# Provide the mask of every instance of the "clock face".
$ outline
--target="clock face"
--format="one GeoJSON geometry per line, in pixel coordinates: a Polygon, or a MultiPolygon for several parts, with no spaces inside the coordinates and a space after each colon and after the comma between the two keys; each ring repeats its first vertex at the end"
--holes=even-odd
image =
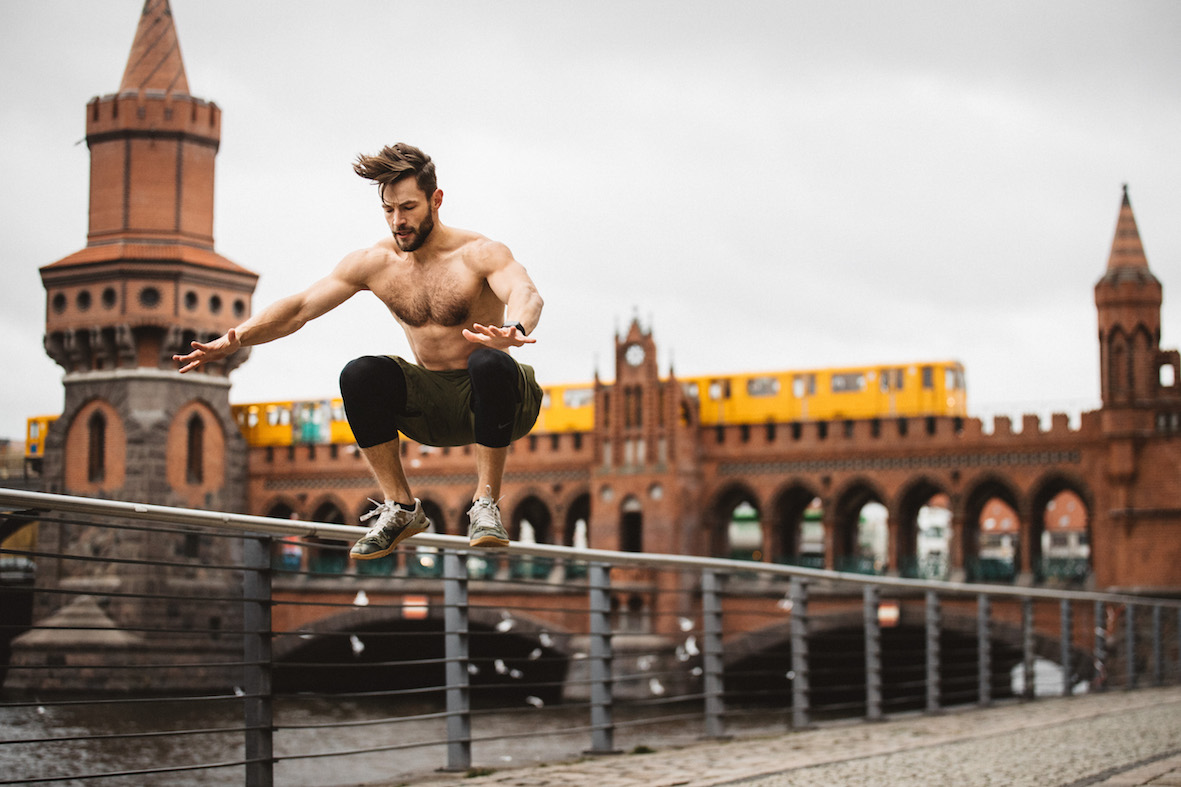
{"type": "Polygon", "coordinates": [[[632,344],[625,350],[625,360],[632,366],[639,366],[645,360],[645,352],[642,346],[638,344],[632,344]]]}

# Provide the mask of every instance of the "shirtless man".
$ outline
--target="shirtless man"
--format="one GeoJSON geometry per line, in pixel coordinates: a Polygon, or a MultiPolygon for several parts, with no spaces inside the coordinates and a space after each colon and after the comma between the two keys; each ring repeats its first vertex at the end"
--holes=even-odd
{"type": "Polygon", "coordinates": [[[385,498],[361,519],[378,518],[370,531],[349,552],[357,560],[387,556],[403,540],[428,528],[431,524],[411,490],[401,464],[398,432],[429,446],[475,445],[477,487],[469,513],[469,541],[472,547],[501,547],[510,543],[497,507],[508,445],[528,433],[536,421],[542,396],[531,367],[514,362],[507,350],[530,343],[544,304],[527,272],[504,245],[473,232],[445,226],[436,219],[444,194],[437,188],[434,163],[421,150],[401,142],[373,156],[361,155],[353,166],[358,175],[375,182],[392,236],[344,257],[330,274],[300,293],[281,299],[209,343],[193,342],[191,354],[173,356],[183,374],[219,360],[245,346],[261,344],[288,335],[362,291],[369,290],[385,304],[403,328],[417,363],[390,356],[365,356],[351,361],[341,373],[340,387],[351,428],[385,498]]]}

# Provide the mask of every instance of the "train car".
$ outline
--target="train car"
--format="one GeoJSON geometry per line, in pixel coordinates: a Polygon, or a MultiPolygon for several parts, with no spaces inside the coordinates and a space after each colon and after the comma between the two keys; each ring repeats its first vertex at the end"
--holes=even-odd
{"type": "Polygon", "coordinates": [[[25,455],[26,459],[41,459],[44,454],[46,438],[50,427],[58,419],[58,415],[42,415],[28,418],[26,426],[25,455]]]}
{"type": "Polygon", "coordinates": [[[354,443],[354,438],[344,413],[343,402],[340,398],[323,400],[283,401],[234,404],[230,408],[242,434],[250,446],[283,446],[295,444],[354,443]]]}
{"type": "Polygon", "coordinates": [[[866,366],[691,377],[681,380],[688,396],[698,399],[701,424],[713,425],[791,421],[934,415],[966,415],[966,395],[963,366],[955,361],[866,366]]]}
{"type": "Polygon", "coordinates": [[[563,385],[543,386],[543,402],[537,423],[534,429],[538,432],[565,432],[590,431],[594,424],[594,386],[590,384],[563,385]]]}
{"type": "MultiPolygon", "coordinates": [[[[956,361],[711,375],[680,379],[686,394],[698,401],[701,425],[747,424],[817,420],[936,415],[966,416],[966,396],[963,366],[956,361]]],[[[354,443],[341,398],[236,404],[231,408],[242,432],[250,446],[283,446],[295,444],[354,443]]],[[[543,385],[543,401],[535,433],[589,432],[595,424],[593,383],[543,385]]]]}

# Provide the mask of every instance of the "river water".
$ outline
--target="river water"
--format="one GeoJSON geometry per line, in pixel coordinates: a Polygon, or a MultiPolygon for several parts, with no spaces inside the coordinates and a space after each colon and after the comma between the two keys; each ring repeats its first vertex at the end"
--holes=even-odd
{"type": "MultiPolygon", "coordinates": [[[[97,783],[69,778],[73,776],[244,759],[243,732],[182,734],[176,731],[243,727],[241,703],[230,700],[117,704],[52,705],[0,708],[0,784],[57,777],[53,784],[79,785],[97,783]],[[162,730],[173,731],[166,735],[23,744],[13,742],[30,739],[154,733],[162,730]]],[[[413,785],[415,774],[431,773],[445,766],[447,753],[443,743],[391,751],[320,757],[306,755],[446,740],[444,718],[400,720],[443,710],[438,705],[381,699],[320,699],[287,699],[276,701],[275,755],[282,759],[275,765],[275,783],[291,787],[341,785],[403,781],[413,785]],[[375,719],[392,721],[371,726],[334,726],[375,719]]],[[[549,734],[555,730],[589,727],[589,710],[584,706],[523,707],[519,709],[475,710],[472,722],[472,767],[496,769],[573,759],[592,747],[590,730],[549,734]]],[[[640,708],[621,706],[616,710],[615,748],[627,752],[646,745],[654,748],[701,739],[705,729],[698,705],[640,708]],[[639,718],[661,721],[631,726],[639,718]]],[[[245,769],[241,765],[217,769],[108,778],[97,782],[106,785],[166,785],[180,787],[243,783],[245,769]]],[[[786,714],[766,710],[754,716],[741,718],[727,728],[730,733],[738,726],[750,733],[786,729],[786,714]]]]}

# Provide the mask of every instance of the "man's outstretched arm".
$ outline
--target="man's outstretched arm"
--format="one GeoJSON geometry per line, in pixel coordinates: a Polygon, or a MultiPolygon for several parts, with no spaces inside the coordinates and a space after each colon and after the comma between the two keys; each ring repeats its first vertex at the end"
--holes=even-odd
{"type": "Polygon", "coordinates": [[[500,244],[492,244],[484,259],[486,267],[484,273],[489,286],[505,306],[506,324],[519,323],[524,330],[519,332],[515,326],[509,327],[476,324],[462,332],[468,341],[499,349],[505,349],[535,342],[530,336],[538,325],[544,302],[523,265],[516,261],[506,247],[500,244]]]}
{"type": "Polygon", "coordinates": [[[182,365],[179,371],[185,373],[227,357],[242,347],[266,343],[294,333],[309,321],[331,310],[364,288],[349,275],[348,257],[330,275],[316,282],[302,292],[276,301],[222,336],[207,343],[191,342],[192,352],[186,355],[174,355],[173,360],[182,365]]]}

